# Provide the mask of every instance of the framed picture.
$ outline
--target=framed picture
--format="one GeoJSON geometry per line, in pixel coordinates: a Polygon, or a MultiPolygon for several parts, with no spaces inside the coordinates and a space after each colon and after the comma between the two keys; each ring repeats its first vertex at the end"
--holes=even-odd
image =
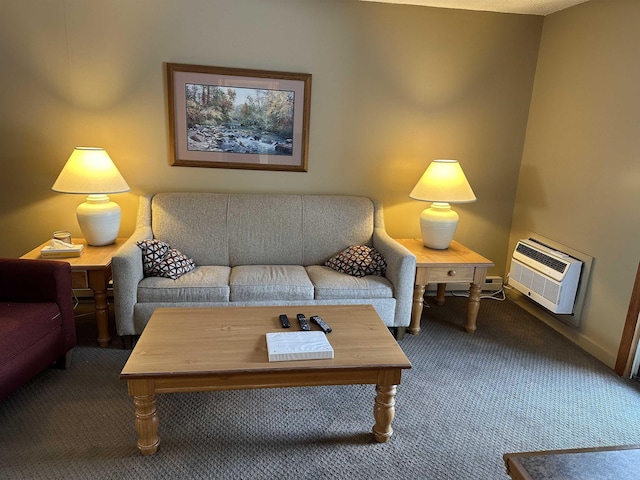
{"type": "Polygon", "coordinates": [[[167,63],[167,74],[171,159],[171,165],[178,166],[228,168],[307,172],[311,84],[311,74],[293,73],[167,63]]]}

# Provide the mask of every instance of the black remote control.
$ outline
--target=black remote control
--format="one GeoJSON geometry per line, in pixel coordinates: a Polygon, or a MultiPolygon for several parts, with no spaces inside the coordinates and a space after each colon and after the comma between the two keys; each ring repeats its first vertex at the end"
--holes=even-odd
{"type": "Polygon", "coordinates": [[[279,314],[279,319],[282,326],[282,328],[290,328],[290,322],[287,315],[285,314],[281,314],[280,316],[279,314]]]}
{"type": "Polygon", "coordinates": [[[324,333],[327,334],[331,332],[332,331],[331,327],[319,316],[315,315],[310,317],[311,322],[312,322],[319,326],[324,333]]]}
{"type": "Polygon", "coordinates": [[[304,314],[297,314],[297,319],[299,323],[301,331],[310,331],[311,329],[309,324],[304,314]]]}

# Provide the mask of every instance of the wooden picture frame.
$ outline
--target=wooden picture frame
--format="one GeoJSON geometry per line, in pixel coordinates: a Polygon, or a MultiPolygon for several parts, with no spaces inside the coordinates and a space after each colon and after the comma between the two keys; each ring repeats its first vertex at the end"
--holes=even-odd
{"type": "Polygon", "coordinates": [[[176,166],[223,168],[307,172],[308,155],[311,83],[311,74],[166,63],[168,95],[171,165],[176,166]]]}

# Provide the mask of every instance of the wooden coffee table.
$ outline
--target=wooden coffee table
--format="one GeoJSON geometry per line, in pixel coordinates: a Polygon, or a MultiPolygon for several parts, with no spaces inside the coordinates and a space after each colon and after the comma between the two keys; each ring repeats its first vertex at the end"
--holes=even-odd
{"type": "Polygon", "coordinates": [[[402,370],[411,368],[411,364],[371,305],[350,305],[346,306],[231,307],[209,308],[160,308],[154,312],[121,373],[121,379],[127,380],[129,395],[134,397],[136,430],[139,436],[138,447],[143,455],[154,455],[160,443],[158,432],[159,421],[155,398],[156,393],[165,393],[264,388],[357,384],[376,384],[373,434],[376,441],[385,443],[393,433],[391,425],[395,412],[396,385],[400,384],[402,370]],[[298,330],[296,314],[319,315],[334,329],[327,337],[334,350],[334,359],[268,362],[265,333],[283,331],[278,318],[283,312],[289,316],[293,331],[298,330]]]}

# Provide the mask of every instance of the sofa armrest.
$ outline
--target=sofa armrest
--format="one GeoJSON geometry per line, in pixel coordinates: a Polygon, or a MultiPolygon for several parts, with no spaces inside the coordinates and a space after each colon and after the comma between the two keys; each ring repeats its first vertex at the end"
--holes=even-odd
{"type": "Polygon", "coordinates": [[[135,335],[134,320],[134,306],[137,302],[137,290],[138,284],[144,277],[142,257],[142,251],[135,243],[140,240],[152,239],[153,235],[150,227],[139,227],[132,235],[118,250],[112,258],[112,265],[114,300],[114,309],[117,331],[119,335],[135,335]]]}
{"type": "Polygon", "coordinates": [[[382,228],[375,228],[373,238],[373,247],[385,257],[387,264],[387,268],[385,276],[393,285],[394,289],[394,295],[396,299],[395,327],[410,326],[416,268],[416,257],[409,250],[387,234],[386,230],[382,228]]]}
{"type": "Polygon", "coordinates": [[[60,310],[62,317],[62,339],[64,351],[66,351],[74,346],[76,342],[75,322],[73,310],[72,272],[70,264],[63,261],[32,259],[18,259],[0,258],[0,301],[26,303],[55,302],[60,310]]]}

